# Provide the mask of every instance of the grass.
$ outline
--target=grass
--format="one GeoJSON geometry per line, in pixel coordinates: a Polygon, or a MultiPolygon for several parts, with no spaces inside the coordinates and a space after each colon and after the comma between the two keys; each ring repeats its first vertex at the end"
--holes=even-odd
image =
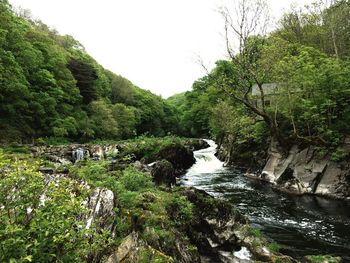
{"type": "Polygon", "coordinates": [[[281,248],[279,244],[275,242],[273,242],[269,244],[268,247],[270,251],[275,252],[279,252],[280,248],[281,248]]]}
{"type": "Polygon", "coordinates": [[[248,234],[255,237],[260,238],[262,238],[262,234],[260,229],[251,227],[248,229],[248,234]]]}

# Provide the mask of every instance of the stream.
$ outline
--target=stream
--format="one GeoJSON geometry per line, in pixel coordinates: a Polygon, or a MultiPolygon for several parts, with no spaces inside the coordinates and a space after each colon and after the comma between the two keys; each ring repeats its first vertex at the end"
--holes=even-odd
{"type": "Polygon", "coordinates": [[[215,154],[217,146],[214,141],[206,140],[211,147],[194,152],[196,162],[181,179],[181,184],[204,190],[215,197],[229,200],[244,214],[248,217],[253,226],[259,228],[269,241],[278,243],[281,247],[280,252],[298,259],[306,255],[329,254],[342,257],[344,262],[350,262],[350,202],[333,200],[309,195],[301,196],[290,195],[273,190],[269,184],[245,177],[243,172],[234,168],[224,167],[222,162],[216,158],[215,154]]]}

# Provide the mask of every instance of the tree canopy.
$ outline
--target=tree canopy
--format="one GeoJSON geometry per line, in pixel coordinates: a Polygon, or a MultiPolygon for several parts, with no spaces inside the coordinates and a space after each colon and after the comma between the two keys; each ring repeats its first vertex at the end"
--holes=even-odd
{"type": "Polygon", "coordinates": [[[62,137],[74,140],[109,139],[129,138],[139,134],[162,135],[169,133],[174,133],[179,130],[174,108],[162,98],[135,86],[128,80],[105,69],[87,54],[83,46],[71,36],[64,36],[60,35],[40,21],[32,19],[29,13],[24,10],[15,13],[7,1],[0,1],[0,141],[15,141],[33,139],[41,137],[62,137]]]}
{"type": "Polygon", "coordinates": [[[238,10],[239,21],[237,25],[228,9],[223,9],[222,13],[225,23],[228,60],[217,62],[215,68],[204,77],[194,83],[192,91],[179,95],[183,103],[175,96],[169,100],[181,110],[181,121],[186,133],[193,136],[214,136],[218,138],[228,137],[237,143],[258,142],[269,134],[287,148],[293,143],[311,144],[335,148],[349,134],[350,106],[350,95],[349,40],[350,32],[349,21],[350,1],[335,1],[330,5],[325,5],[322,1],[301,9],[294,8],[283,16],[276,30],[267,34],[261,26],[268,17],[257,17],[249,16],[249,12],[255,12],[261,16],[266,15],[264,1],[256,1],[248,6],[251,1],[241,1],[238,10]],[[274,82],[277,87],[271,94],[267,93],[263,85],[274,82]],[[238,50],[232,48],[231,40],[240,43],[238,50]],[[252,91],[255,84],[258,95],[253,95],[252,91]],[[250,23],[257,18],[262,24],[250,23]]]}

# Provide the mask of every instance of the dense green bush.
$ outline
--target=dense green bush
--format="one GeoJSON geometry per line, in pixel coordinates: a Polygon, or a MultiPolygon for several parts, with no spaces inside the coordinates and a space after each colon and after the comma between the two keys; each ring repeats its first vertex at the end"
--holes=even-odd
{"type": "Polygon", "coordinates": [[[110,233],[104,232],[97,232],[92,228],[86,230],[86,222],[78,220],[83,214],[88,212],[83,204],[89,193],[89,189],[77,181],[67,178],[48,179],[38,172],[38,163],[28,160],[9,160],[0,150],[0,183],[1,187],[0,196],[0,262],[83,262],[103,251],[110,243],[110,233]]]}

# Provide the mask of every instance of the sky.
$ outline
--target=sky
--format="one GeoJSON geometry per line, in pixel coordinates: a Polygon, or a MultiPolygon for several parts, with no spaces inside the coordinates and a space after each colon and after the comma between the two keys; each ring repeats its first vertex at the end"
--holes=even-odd
{"type": "MultiPolygon", "coordinates": [[[[10,4],[30,10],[33,17],[39,19],[52,28],[56,29],[59,33],[71,35],[83,45],[88,53],[98,61],[103,67],[125,77],[141,88],[150,90],[154,93],[166,98],[174,94],[190,90],[192,85],[195,80],[205,75],[203,68],[198,62],[199,58],[210,70],[214,65],[215,61],[225,58],[225,43],[223,35],[223,21],[218,11],[219,7],[223,5],[225,0],[101,0],[97,1],[87,0],[9,0],[10,4]]],[[[291,4],[303,5],[311,2],[311,0],[267,0],[270,6],[272,15],[276,21],[291,4]]],[[[237,0],[229,0],[233,2],[237,0]]]]}

